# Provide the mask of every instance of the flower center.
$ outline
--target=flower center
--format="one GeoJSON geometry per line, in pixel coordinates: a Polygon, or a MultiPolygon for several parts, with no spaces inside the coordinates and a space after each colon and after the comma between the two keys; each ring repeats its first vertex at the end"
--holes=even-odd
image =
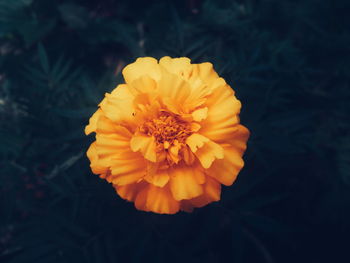
{"type": "Polygon", "coordinates": [[[140,127],[140,131],[150,136],[153,136],[158,144],[164,144],[165,147],[168,143],[168,146],[173,144],[176,139],[179,143],[184,143],[187,137],[192,133],[191,129],[191,125],[187,122],[180,119],[177,115],[172,115],[166,112],[162,112],[160,116],[156,119],[151,120],[146,122],[140,127]]]}

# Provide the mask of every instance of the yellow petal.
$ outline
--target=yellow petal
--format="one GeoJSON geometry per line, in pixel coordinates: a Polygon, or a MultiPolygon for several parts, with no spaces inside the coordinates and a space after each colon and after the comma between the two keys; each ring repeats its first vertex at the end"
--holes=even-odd
{"type": "Polygon", "coordinates": [[[201,106],[206,102],[207,98],[207,97],[212,91],[212,87],[209,86],[208,83],[205,83],[201,80],[197,78],[192,78],[188,80],[188,82],[191,87],[191,93],[188,98],[185,106],[187,111],[192,111],[197,108],[201,106]]]}
{"type": "Polygon", "coordinates": [[[220,159],[224,158],[224,155],[223,148],[219,145],[205,137],[199,134],[195,133],[187,137],[186,144],[189,146],[204,168],[209,168],[214,160],[216,159],[220,159]]]}
{"type": "Polygon", "coordinates": [[[209,108],[206,107],[198,109],[193,112],[192,113],[193,120],[199,122],[206,118],[207,117],[208,109],[209,108]]]}
{"type": "Polygon", "coordinates": [[[156,59],[149,57],[141,57],[143,58],[138,58],[135,62],[130,64],[123,69],[122,73],[126,82],[126,83],[130,83],[144,75],[146,75],[153,79],[157,81],[160,79],[160,74],[159,65],[156,59]]]}
{"type": "Polygon", "coordinates": [[[159,64],[167,70],[167,71],[177,75],[180,75],[187,71],[191,69],[190,59],[185,57],[177,58],[170,58],[169,56],[165,56],[160,59],[159,64]]]}
{"type": "Polygon", "coordinates": [[[169,169],[170,179],[170,187],[172,194],[176,200],[190,199],[200,195],[204,192],[203,191],[202,186],[198,183],[192,166],[180,165],[169,169]]]}
{"type": "Polygon", "coordinates": [[[147,75],[142,75],[142,76],[134,80],[129,84],[128,85],[130,91],[135,97],[140,94],[145,93],[151,93],[155,92],[157,85],[156,81],[149,76],[147,75]]]}
{"type": "Polygon", "coordinates": [[[96,133],[99,134],[113,134],[118,132],[118,125],[113,122],[105,116],[103,115],[101,115],[97,121],[96,124],[96,133]]]}
{"type": "Polygon", "coordinates": [[[192,77],[194,78],[198,77],[199,78],[205,83],[208,85],[211,85],[219,77],[215,70],[214,69],[212,64],[208,62],[204,62],[206,63],[194,64],[193,63],[192,77]]]}
{"type": "Polygon", "coordinates": [[[89,124],[85,127],[85,134],[87,135],[91,133],[96,131],[96,127],[98,119],[99,119],[102,114],[102,113],[101,109],[98,109],[92,116],[89,120],[89,124]]]}
{"type": "Polygon", "coordinates": [[[190,148],[193,153],[194,153],[198,150],[196,149],[203,147],[205,143],[209,141],[209,139],[205,137],[200,134],[196,133],[195,133],[191,135],[186,139],[186,143],[190,148]]]}
{"type": "Polygon", "coordinates": [[[220,145],[213,142],[213,141],[209,141],[205,143],[204,147],[202,147],[195,152],[195,155],[199,160],[202,166],[207,169],[211,166],[212,162],[216,160],[216,159],[220,159],[224,158],[224,153],[223,149],[220,145]]]}
{"type": "Polygon", "coordinates": [[[180,159],[179,152],[179,151],[181,147],[181,145],[174,145],[169,148],[167,156],[168,160],[174,163],[178,163],[180,159]]]}
{"type": "Polygon", "coordinates": [[[162,76],[158,84],[158,90],[159,94],[163,101],[168,107],[169,104],[169,109],[174,108],[179,112],[182,112],[186,104],[189,95],[191,91],[191,88],[188,83],[179,76],[168,72],[164,68],[160,68],[162,69],[162,76]]]}
{"type": "Polygon", "coordinates": [[[135,111],[133,107],[133,103],[134,97],[126,85],[120,85],[115,89],[113,90],[111,94],[106,93],[105,98],[100,104],[101,109],[110,120],[119,124],[124,123],[133,123],[134,115],[135,111]]]}
{"type": "Polygon", "coordinates": [[[131,149],[135,152],[140,151],[145,158],[146,159],[152,162],[156,162],[156,145],[155,138],[153,137],[148,136],[140,134],[137,134],[132,137],[130,141],[130,145],[131,149]]]}

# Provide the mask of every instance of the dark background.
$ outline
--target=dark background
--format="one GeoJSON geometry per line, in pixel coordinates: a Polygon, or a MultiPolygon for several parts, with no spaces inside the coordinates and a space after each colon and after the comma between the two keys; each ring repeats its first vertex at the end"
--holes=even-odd
{"type": "Polygon", "coordinates": [[[196,0],[162,1],[81,0],[61,1],[33,0],[0,0],[0,263],[104,262],[264,262],[268,263],[311,262],[349,262],[350,193],[349,85],[350,65],[350,1],[306,0],[265,0],[204,1],[196,0]],[[123,81],[120,70],[140,56],[164,57],[188,56],[195,63],[210,61],[232,87],[243,105],[240,121],[252,131],[245,157],[246,164],[233,187],[223,187],[222,200],[188,214],[183,212],[170,216],[141,212],[117,196],[112,186],[91,173],[85,153],[93,138],[84,136],[83,129],[104,94],[123,81]]]}

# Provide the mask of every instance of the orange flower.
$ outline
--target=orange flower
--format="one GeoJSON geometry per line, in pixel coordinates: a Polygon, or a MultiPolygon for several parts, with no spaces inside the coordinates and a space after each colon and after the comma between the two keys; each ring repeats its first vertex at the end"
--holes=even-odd
{"type": "Polygon", "coordinates": [[[87,153],[93,172],[113,184],[120,197],[135,203],[136,209],[164,214],[173,214],[181,210],[190,211],[195,207],[201,207],[209,203],[220,200],[221,184],[228,186],[233,183],[244,164],[242,158],[249,135],[248,129],[238,123],[241,104],[228,84],[215,72],[211,63],[191,64],[188,58],[176,58],[164,57],[158,62],[155,58],[143,57],[125,67],[122,73],[126,83],[119,85],[111,93],[107,93],[85,129],[86,134],[96,132],[96,141],[92,143],[87,153]]]}

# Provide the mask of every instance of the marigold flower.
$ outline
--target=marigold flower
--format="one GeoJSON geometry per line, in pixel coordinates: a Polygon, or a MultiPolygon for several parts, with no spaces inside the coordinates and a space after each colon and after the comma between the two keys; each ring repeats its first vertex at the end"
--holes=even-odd
{"type": "Polygon", "coordinates": [[[195,207],[202,207],[212,202],[220,200],[221,184],[228,186],[233,183],[244,164],[242,158],[249,135],[249,130],[240,124],[239,115],[241,104],[228,84],[215,71],[211,63],[191,64],[188,58],[178,58],[162,57],[159,62],[152,57],[143,57],[125,67],[122,72],[126,83],[119,85],[110,94],[106,92],[105,97],[99,105],[99,109],[94,113],[85,129],[86,134],[96,132],[96,141],[92,143],[87,153],[93,173],[113,184],[119,197],[135,203],[136,209],[164,214],[174,214],[180,210],[191,211],[195,207]]]}

